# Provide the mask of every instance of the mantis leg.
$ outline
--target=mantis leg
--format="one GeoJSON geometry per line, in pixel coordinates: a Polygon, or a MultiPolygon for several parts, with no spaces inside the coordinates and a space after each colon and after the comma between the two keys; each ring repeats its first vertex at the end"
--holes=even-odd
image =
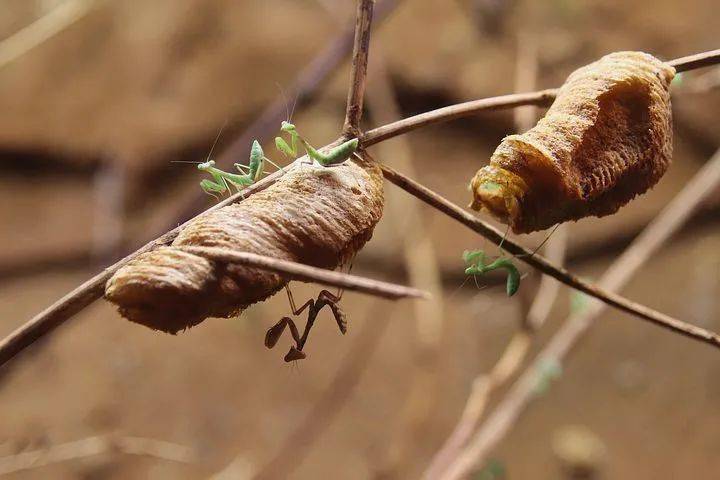
{"type": "Polygon", "coordinates": [[[288,298],[290,305],[292,311],[294,316],[300,315],[303,311],[314,303],[312,299],[309,299],[303,306],[298,309],[296,306],[292,292],[287,284],[285,287],[288,298]]]}
{"type": "Polygon", "coordinates": [[[288,327],[293,338],[297,344],[300,342],[301,338],[298,330],[293,320],[288,317],[283,317],[280,321],[268,330],[265,337],[265,345],[268,349],[274,347],[284,331],[286,326],[288,327]]]}
{"type": "Polygon", "coordinates": [[[347,330],[347,321],[344,313],[338,304],[340,298],[327,290],[322,290],[314,302],[310,309],[307,322],[302,336],[298,345],[298,349],[302,350],[306,342],[315,320],[320,311],[326,306],[330,307],[341,334],[345,334],[347,330]]]}
{"type": "Polygon", "coordinates": [[[276,137],[275,140],[276,148],[282,153],[289,158],[294,159],[297,157],[297,147],[295,138],[293,135],[292,146],[288,145],[286,141],[280,137],[276,137]]]}
{"type": "Polygon", "coordinates": [[[322,290],[319,294],[316,300],[310,299],[299,308],[296,307],[290,288],[286,288],[291,308],[296,316],[309,308],[307,321],[301,337],[295,324],[289,317],[285,317],[272,327],[266,332],[265,344],[268,348],[272,348],[276,344],[286,327],[289,327],[292,336],[296,344],[290,348],[284,359],[287,362],[298,360],[306,358],[306,355],[303,350],[318,314],[326,305],[330,308],[341,333],[345,334],[347,330],[347,323],[345,314],[338,305],[341,295],[335,295],[327,290],[322,290]]]}
{"type": "Polygon", "coordinates": [[[284,172],[284,171],[283,167],[280,166],[268,158],[266,157],[263,159],[275,167],[279,170],[284,172]]]}
{"type": "Polygon", "coordinates": [[[514,295],[519,288],[521,279],[520,274],[516,266],[512,262],[512,261],[506,258],[499,258],[490,264],[482,268],[482,273],[488,272],[499,268],[506,270],[508,274],[506,286],[506,292],[509,297],[514,295]]]}
{"type": "Polygon", "coordinates": [[[207,179],[200,181],[200,185],[203,191],[208,194],[219,200],[219,197],[215,193],[222,194],[228,190],[226,184],[222,183],[217,183],[207,179]]]}

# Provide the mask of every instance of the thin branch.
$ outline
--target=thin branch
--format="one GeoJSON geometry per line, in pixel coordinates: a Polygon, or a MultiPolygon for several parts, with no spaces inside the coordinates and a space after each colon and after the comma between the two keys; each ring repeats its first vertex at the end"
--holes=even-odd
{"type": "Polygon", "coordinates": [[[367,73],[367,69],[373,11],[375,0],[358,0],[355,29],[350,89],[349,87],[343,135],[357,137],[360,132],[359,126],[362,115],[367,73]]]}
{"type": "Polygon", "coordinates": [[[717,50],[708,51],[668,61],[667,63],[675,68],[678,73],[688,71],[713,65],[720,63],[720,49],[715,49],[717,50]]]}
{"type": "Polygon", "coordinates": [[[473,381],[471,391],[460,418],[451,434],[441,448],[435,455],[429,466],[423,475],[423,479],[428,480],[440,478],[442,474],[463,450],[468,439],[471,438],[477,424],[487,407],[491,393],[510,379],[521,366],[529,350],[532,340],[532,332],[522,329],[514,334],[498,361],[488,374],[478,375],[473,381]]]}
{"type": "MultiPolygon", "coordinates": [[[[557,94],[558,89],[549,89],[535,92],[513,94],[465,102],[422,113],[366,132],[361,138],[362,145],[369,146],[387,139],[424,127],[473,115],[481,111],[485,111],[512,108],[525,105],[548,106],[553,102],[557,94]]],[[[720,64],[720,50],[714,50],[672,60],[667,63],[675,68],[678,73],[717,64],[720,64]]]]}
{"type": "MultiPolygon", "coordinates": [[[[456,480],[465,476],[477,465],[481,464],[490,452],[505,436],[529,402],[534,398],[540,369],[549,362],[560,363],[588,330],[592,323],[606,308],[601,302],[593,301],[580,312],[569,317],[565,323],[507,394],[481,428],[463,453],[456,459],[444,480],[456,480]]],[[[620,290],[645,263],[654,256],[670,237],[676,233],[692,216],[696,209],[720,186],[720,149],[711,160],[691,179],[683,189],[608,269],[599,282],[602,287],[613,291],[620,290]]]]}
{"type": "Polygon", "coordinates": [[[115,437],[111,435],[105,436],[96,436],[52,446],[39,450],[24,452],[0,458],[0,475],[4,475],[46,466],[53,464],[102,454],[119,453],[152,457],[168,461],[191,464],[196,462],[196,457],[194,453],[189,447],[155,439],[136,437],[115,437]]]}
{"type": "MultiPolygon", "coordinates": [[[[531,251],[506,238],[503,244],[504,249],[524,262],[543,273],[550,276],[571,287],[598,299],[625,312],[682,335],[720,348],[720,335],[672,317],[630,300],[575,276],[563,268],[554,265],[538,254],[533,255],[531,251]]],[[[380,166],[386,179],[433,207],[451,217],[497,245],[503,240],[503,233],[465,211],[438,194],[382,164],[380,166]]]]}
{"type": "MultiPolygon", "coordinates": [[[[433,296],[434,302],[414,302],[414,330],[409,340],[413,342],[413,352],[412,371],[406,374],[411,378],[409,390],[397,415],[398,424],[393,433],[388,439],[384,457],[380,459],[380,471],[384,478],[401,477],[402,469],[412,457],[417,435],[432,419],[438,396],[439,365],[444,327],[441,274],[436,250],[422,214],[422,205],[398,189],[391,189],[386,192],[387,215],[392,223],[399,226],[397,239],[410,285],[428,290],[433,296]]],[[[380,125],[401,118],[401,111],[384,55],[376,47],[373,54],[367,103],[373,123],[380,125]]],[[[399,136],[394,142],[388,142],[378,146],[377,153],[390,164],[411,173],[415,171],[413,160],[413,150],[410,140],[399,136]]]]}
{"type": "Polygon", "coordinates": [[[0,69],[46,41],[71,25],[91,11],[95,0],[66,0],[42,17],[0,42],[0,69]]]}
{"type": "MultiPolygon", "coordinates": [[[[102,296],[104,283],[122,266],[140,254],[171,242],[188,222],[150,242],[84,283],[21,326],[0,342],[0,366],[45,334],[51,331],[102,296]]],[[[372,130],[361,138],[365,145],[371,145],[420,127],[470,115],[480,110],[507,108],[523,105],[541,104],[554,98],[554,89],[530,94],[510,95],[479,100],[432,111],[372,130]]],[[[482,234],[492,240],[498,238],[498,232],[461,210],[458,218],[457,206],[450,204],[451,208],[437,206],[440,210],[474,229],[487,232],[482,234]]],[[[241,200],[275,183],[283,172],[276,172],[262,180],[205,211],[204,213],[241,200]]],[[[692,69],[720,62],[720,55],[713,51],[686,57],[673,61],[676,68],[692,69]],[[688,62],[687,68],[682,62],[688,62]]],[[[603,297],[591,290],[587,283],[577,280],[571,284],[566,282],[571,277],[564,277],[561,271],[547,264],[546,270],[557,272],[551,276],[598,299],[603,297]]],[[[679,332],[685,335],[702,338],[709,343],[718,344],[717,336],[697,327],[695,333],[686,333],[680,321],[679,332]]],[[[634,314],[641,306],[627,309],[627,301],[618,296],[604,299],[610,304],[634,314]]],[[[394,175],[395,181],[404,185],[406,178],[391,170],[388,175],[394,175]]],[[[534,266],[539,262],[537,256],[530,259],[529,263],[534,266]]],[[[291,165],[297,165],[306,160],[302,156],[291,165]]],[[[326,148],[339,144],[338,139],[326,148]]],[[[652,310],[645,309],[644,315],[649,315],[652,310]]],[[[386,0],[386,4],[390,5],[392,0],[386,0]]]]}
{"type": "Polygon", "coordinates": [[[416,115],[370,130],[362,135],[360,139],[363,146],[369,146],[417,129],[474,115],[479,112],[506,109],[527,105],[534,105],[544,107],[551,105],[557,95],[557,88],[535,92],[512,94],[475,100],[456,104],[416,115]]]}
{"type": "MultiPolygon", "coordinates": [[[[557,298],[561,284],[553,278],[543,275],[540,280],[540,284],[537,291],[535,298],[530,306],[526,319],[526,327],[532,331],[538,330],[545,322],[549,316],[553,306],[557,298]]],[[[545,254],[548,260],[555,265],[563,266],[565,261],[568,233],[568,225],[563,224],[558,227],[553,235],[553,239],[545,248],[545,254]]]]}
{"type": "Polygon", "coordinates": [[[245,265],[288,275],[294,280],[313,282],[368,294],[389,299],[412,298],[430,298],[430,294],[417,289],[366,278],[340,272],[318,268],[295,262],[288,261],[247,252],[241,252],[215,247],[203,247],[185,246],[176,248],[197,255],[210,258],[216,261],[245,265]]]}
{"type": "MultiPolygon", "coordinates": [[[[471,390],[462,413],[454,429],[428,466],[422,477],[427,480],[438,478],[461,452],[473,434],[488,405],[491,394],[507,383],[521,368],[534,339],[534,334],[547,317],[559,291],[559,282],[543,274],[534,299],[528,309],[521,309],[521,320],[516,331],[511,338],[498,360],[489,372],[477,375],[473,381],[471,390]]],[[[515,91],[531,90],[535,88],[538,73],[537,36],[522,32],[518,36],[515,82],[515,91]]],[[[517,132],[523,132],[530,129],[537,121],[537,109],[530,107],[525,110],[519,108],[514,111],[515,128],[517,132]]],[[[566,225],[561,225],[559,229],[561,236],[559,243],[557,237],[545,249],[549,259],[558,265],[563,265],[565,248],[564,235],[566,225]]]]}

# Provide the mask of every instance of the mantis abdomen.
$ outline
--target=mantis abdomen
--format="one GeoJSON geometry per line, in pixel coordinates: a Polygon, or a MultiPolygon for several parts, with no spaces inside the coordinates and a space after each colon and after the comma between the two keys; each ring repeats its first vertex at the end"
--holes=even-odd
{"type": "Polygon", "coordinates": [[[237,204],[230,205],[200,217],[183,230],[172,244],[141,256],[116,272],[106,285],[106,298],[119,306],[120,313],[128,319],[155,329],[173,333],[199,323],[208,317],[229,317],[235,315],[251,304],[264,300],[278,291],[287,283],[287,279],[274,273],[233,264],[225,265],[172,248],[175,246],[212,246],[270,256],[323,268],[335,268],[353,256],[370,237],[382,214],[383,204],[382,176],[377,166],[351,161],[332,169],[308,165],[288,171],[275,184],[237,204]]]}

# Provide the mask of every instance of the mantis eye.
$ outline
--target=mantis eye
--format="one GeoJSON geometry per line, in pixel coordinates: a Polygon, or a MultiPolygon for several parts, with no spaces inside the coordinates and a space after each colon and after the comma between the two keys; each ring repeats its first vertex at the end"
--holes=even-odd
{"type": "Polygon", "coordinates": [[[295,125],[286,121],[283,121],[281,124],[281,131],[286,132],[294,131],[296,129],[295,125]]]}

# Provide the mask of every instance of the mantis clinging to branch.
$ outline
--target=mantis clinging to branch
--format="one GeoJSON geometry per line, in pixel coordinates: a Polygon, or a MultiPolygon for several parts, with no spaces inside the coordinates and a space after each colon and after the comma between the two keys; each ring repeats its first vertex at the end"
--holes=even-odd
{"type": "MultiPolygon", "coordinates": [[[[508,296],[512,296],[518,291],[520,284],[521,276],[519,271],[511,259],[504,256],[499,257],[487,264],[487,256],[484,250],[475,250],[473,251],[465,251],[463,254],[463,259],[467,266],[465,270],[465,275],[482,275],[488,272],[499,269],[503,269],[507,271],[506,291],[508,296]]],[[[558,223],[541,243],[528,255],[531,257],[548,241],[559,225],[558,223]]],[[[502,251],[502,245],[509,231],[509,229],[498,246],[502,251]]],[[[525,256],[523,255],[514,258],[525,256]]]]}
{"type": "Polygon", "coordinates": [[[257,140],[254,140],[251,149],[249,165],[245,165],[237,163],[233,164],[241,173],[239,174],[227,172],[215,167],[215,161],[210,159],[213,150],[217,139],[215,141],[206,161],[198,164],[197,168],[201,171],[210,174],[214,180],[205,179],[200,182],[200,186],[204,192],[214,196],[217,194],[221,195],[230,190],[230,186],[234,186],[238,192],[244,187],[251,185],[259,179],[264,172],[263,168],[266,161],[282,171],[282,168],[265,156],[262,148],[257,140]]]}
{"type": "Polygon", "coordinates": [[[290,146],[282,137],[276,137],[275,142],[277,149],[288,157],[294,159],[298,156],[298,142],[302,145],[309,157],[325,167],[338,165],[344,162],[352,156],[358,148],[359,140],[356,138],[349,140],[334,148],[325,154],[317,150],[308,143],[298,132],[295,125],[287,121],[283,121],[281,125],[281,132],[290,134],[290,146]]]}
{"type": "Polygon", "coordinates": [[[466,251],[463,254],[463,259],[468,266],[465,270],[465,274],[470,275],[481,275],[497,269],[505,269],[508,273],[506,285],[506,291],[508,296],[513,296],[519,289],[521,277],[518,269],[509,258],[502,256],[489,263],[486,263],[486,255],[483,249],[482,250],[466,251]]]}

